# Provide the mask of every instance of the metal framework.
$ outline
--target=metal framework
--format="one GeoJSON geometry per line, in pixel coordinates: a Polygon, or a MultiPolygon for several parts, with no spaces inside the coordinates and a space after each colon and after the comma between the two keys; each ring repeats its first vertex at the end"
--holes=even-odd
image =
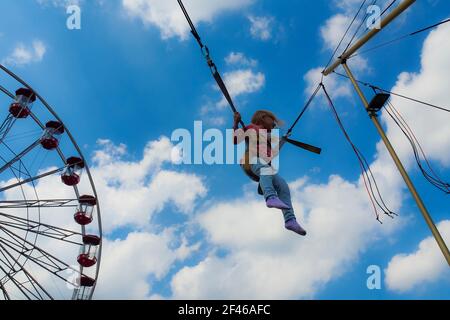
{"type": "Polygon", "coordinates": [[[342,65],[351,81],[353,86],[361,100],[367,112],[371,115],[370,117],[375,126],[392,158],[405,182],[434,237],[448,264],[450,267],[450,253],[448,248],[431,217],[422,200],[403,165],[397,155],[393,147],[379,122],[376,114],[370,111],[369,103],[347,64],[347,59],[352,56],[355,52],[361,48],[384,28],[393,21],[414,3],[415,3],[415,0],[404,0],[388,15],[381,21],[381,29],[372,29],[339,57],[336,61],[323,71],[323,75],[326,76],[333,72],[338,66],[342,65]]]}
{"type": "Polygon", "coordinates": [[[0,63],[0,70],[5,78],[5,83],[11,84],[14,80],[14,90],[20,88],[35,95],[37,102],[28,110],[27,103],[22,102],[19,93],[14,94],[4,86],[0,86],[0,103],[3,107],[4,120],[0,125],[0,300],[21,299],[91,299],[97,283],[101,258],[102,240],[102,231],[100,211],[96,189],[90,172],[79,147],[70,132],[52,108],[33,88],[0,63]],[[84,163],[78,167],[69,161],[72,156],[84,163]],[[63,179],[65,175],[73,180],[71,185],[63,179]],[[44,123],[53,119],[53,128],[49,123],[44,123]],[[54,126],[55,122],[60,124],[61,128],[54,126]],[[84,178],[80,177],[82,168],[84,178]],[[15,103],[16,111],[12,108],[15,103]]]}

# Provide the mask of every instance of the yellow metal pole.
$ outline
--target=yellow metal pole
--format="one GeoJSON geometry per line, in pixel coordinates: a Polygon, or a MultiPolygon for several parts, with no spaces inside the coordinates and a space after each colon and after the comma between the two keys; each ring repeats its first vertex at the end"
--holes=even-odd
{"type": "Polygon", "coordinates": [[[380,23],[380,29],[372,29],[352,46],[328,68],[322,73],[326,76],[332,72],[344,61],[345,61],[364,45],[392,21],[401,14],[413,4],[417,0],[405,0],[401,3],[384,18],[380,23]]]}
{"type": "MultiPolygon", "coordinates": [[[[402,164],[390,142],[385,133],[376,116],[371,116],[371,119],[380,135],[389,152],[409,189],[421,212],[436,241],[446,260],[450,267],[450,252],[441,236],[425,206],[414,186],[408,174],[402,164]]],[[[369,104],[348,66],[345,61],[342,64],[353,85],[367,110],[368,110],[369,104]]]]}

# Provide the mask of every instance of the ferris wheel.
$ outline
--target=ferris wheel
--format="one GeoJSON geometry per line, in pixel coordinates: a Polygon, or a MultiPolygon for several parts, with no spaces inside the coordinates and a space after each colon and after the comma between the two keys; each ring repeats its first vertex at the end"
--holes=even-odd
{"type": "Polygon", "coordinates": [[[102,243],[102,234],[100,210],[96,191],[91,174],[80,149],[66,126],[46,101],[26,83],[0,63],[0,244],[0,300],[21,299],[70,299],[83,300],[92,298],[97,282],[99,271],[102,243]]]}

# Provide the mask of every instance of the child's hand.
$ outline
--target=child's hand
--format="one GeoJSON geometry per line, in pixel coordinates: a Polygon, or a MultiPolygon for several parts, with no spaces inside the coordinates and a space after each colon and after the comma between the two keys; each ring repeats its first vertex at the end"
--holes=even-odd
{"type": "Polygon", "coordinates": [[[234,124],[237,125],[241,120],[241,116],[239,112],[235,112],[234,115],[234,124]]]}

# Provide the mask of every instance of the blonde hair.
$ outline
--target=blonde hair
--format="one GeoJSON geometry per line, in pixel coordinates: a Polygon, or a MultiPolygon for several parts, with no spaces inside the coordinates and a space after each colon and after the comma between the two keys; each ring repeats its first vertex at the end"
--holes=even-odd
{"type": "Polygon", "coordinates": [[[285,123],[284,122],[277,118],[275,114],[270,111],[266,110],[259,110],[255,112],[251,120],[252,123],[258,125],[260,125],[262,122],[264,116],[268,116],[272,118],[276,124],[277,126],[281,126],[285,123]]]}

